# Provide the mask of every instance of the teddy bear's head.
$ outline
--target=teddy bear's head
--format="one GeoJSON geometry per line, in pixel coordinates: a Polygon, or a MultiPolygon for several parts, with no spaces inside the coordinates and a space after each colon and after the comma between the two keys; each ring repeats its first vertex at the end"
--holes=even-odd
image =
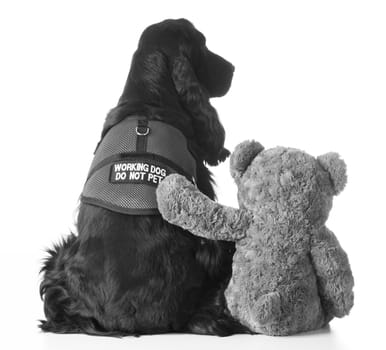
{"type": "Polygon", "coordinates": [[[260,210],[287,213],[306,215],[312,222],[319,221],[324,222],[327,218],[332,205],[332,198],[343,190],[347,180],[345,163],[337,153],[328,153],[315,158],[304,152],[296,149],[280,147],[265,150],[260,143],[253,141],[245,141],[237,146],[230,159],[230,166],[231,174],[238,187],[239,206],[254,211],[260,210]]]}

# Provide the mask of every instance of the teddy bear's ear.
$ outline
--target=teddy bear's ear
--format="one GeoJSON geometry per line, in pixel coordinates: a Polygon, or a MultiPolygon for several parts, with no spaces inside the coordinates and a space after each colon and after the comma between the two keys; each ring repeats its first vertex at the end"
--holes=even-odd
{"type": "Polygon", "coordinates": [[[253,140],[247,140],[237,145],[230,158],[230,171],[232,176],[236,182],[240,179],[245,171],[252,161],[264,148],[260,143],[253,140]]]}
{"type": "Polygon", "coordinates": [[[331,152],[320,156],[316,158],[324,170],[325,170],[329,173],[330,177],[333,187],[335,195],[339,194],[344,188],[347,182],[346,164],[343,159],[341,159],[338,153],[331,152]]]}

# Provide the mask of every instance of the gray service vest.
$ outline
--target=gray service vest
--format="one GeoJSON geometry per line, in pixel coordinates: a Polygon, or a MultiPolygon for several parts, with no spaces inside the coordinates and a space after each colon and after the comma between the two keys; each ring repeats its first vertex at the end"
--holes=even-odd
{"type": "Polygon", "coordinates": [[[189,150],[186,138],[178,129],[161,121],[149,120],[143,117],[133,117],[129,116],[109,129],[97,147],[81,197],[81,202],[102,207],[116,212],[133,215],[152,215],[159,214],[156,199],[156,188],[161,180],[171,173],[178,173],[184,175],[189,179],[194,182],[196,178],[196,162],[189,150]]]}

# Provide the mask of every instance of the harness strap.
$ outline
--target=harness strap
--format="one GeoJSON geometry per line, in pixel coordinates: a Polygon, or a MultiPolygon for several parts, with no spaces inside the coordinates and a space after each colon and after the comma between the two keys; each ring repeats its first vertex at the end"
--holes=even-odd
{"type": "Polygon", "coordinates": [[[144,153],[146,152],[147,144],[147,137],[150,132],[150,128],[148,126],[148,120],[146,119],[139,119],[137,124],[136,131],[137,138],[136,145],[136,151],[139,153],[144,153]]]}

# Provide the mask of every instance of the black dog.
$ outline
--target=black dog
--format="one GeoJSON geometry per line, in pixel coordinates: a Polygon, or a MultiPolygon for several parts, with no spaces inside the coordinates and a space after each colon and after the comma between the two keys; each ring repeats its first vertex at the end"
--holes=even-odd
{"type": "MultiPolygon", "coordinates": [[[[41,330],[60,333],[81,333],[107,335],[151,334],[169,332],[184,332],[225,336],[236,333],[250,332],[230,316],[226,309],[223,293],[231,274],[231,266],[234,247],[232,243],[209,241],[198,238],[164,221],[160,215],[126,215],[93,205],[81,203],[77,220],[78,236],[72,234],[51,250],[42,270],[44,274],[40,289],[44,302],[44,309],[47,320],[40,323],[41,330]]],[[[188,141],[196,160],[197,187],[212,199],[215,195],[211,182],[211,175],[204,163],[216,165],[230,154],[224,147],[225,133],[215,110],[208,101],[210,97],[223,96],[229,89],[233,75],[234,68],[230,63],[207,49],[205,45],[205,37],[185,19],[164,21],[147,28],[141,36],[138,48],[133,57],[130,72],[123,92],[118,104],[107,116],[102,133],[102,139],[110,129],[126,118],[136,115],[144,116],[149,120],[159,120],[180,130],[188,141]]]]}

